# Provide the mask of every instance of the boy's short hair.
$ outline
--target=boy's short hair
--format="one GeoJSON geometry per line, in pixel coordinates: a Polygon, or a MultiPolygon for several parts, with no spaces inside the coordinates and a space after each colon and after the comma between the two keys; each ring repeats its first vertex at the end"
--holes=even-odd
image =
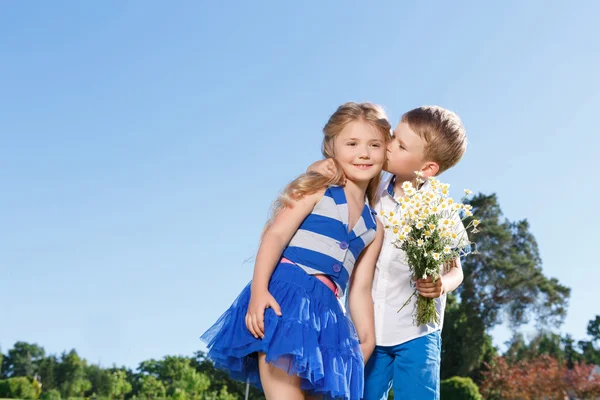
{"type": "Polygon", "coordinates": [[[400,121],[407,123],[412,131],[426,141],[424,160],[436,162],[439,166],[438,175],[457,164],[465,152],[467,145],[466,131],[458,115],[451,111],[438,106],[421,106],[405,113],[402,117],[400,121]]]}

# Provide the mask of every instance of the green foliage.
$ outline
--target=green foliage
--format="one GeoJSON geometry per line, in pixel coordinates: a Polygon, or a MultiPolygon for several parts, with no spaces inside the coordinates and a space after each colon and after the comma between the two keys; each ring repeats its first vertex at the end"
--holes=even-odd
{"type": "Polygon", "coordinates": [[[581,351],[581,357],[585,363],[589,364],[600,365],[600,349],[596,347],[592,341],[579,341],[578,346],[581,351]]]}
{"type": "Polygon", "coordinates": [[[591,337],[593,342],[596,341],[600,341],[600,315],[596,315],[596,316],[594,320],[590,320],[587,327],[587,334],[591,337]]]}
{"type": "Polygon", "coordinates": [[[171,397],[172,399],[173,400],[188,400],[189,398],[186,392],[183,390],[179,388],[176,388],[171,397]]]}
{"type": "Polygon", "coordinates": [[[482,399],[477,386],[469,377],[453,377],[440,382],[440,386],[441,398],[445,400],[480,400],[482,399]]]}
{"type": "Polygon", "coordinates": [[[60,361],[56,367],[56,378],[59,383],[60,381],[59,388],[62,398],[78,397],[82,397],[86,391],[90,390],[92,386],[85,373],[87,364],[85,360],[81,359],[75,350],[71,350],[69,353],[63,352],[60,361]]]}
{"type": "Polygon", "coordinates": [[[39,373],[41,380],[43,384],[43,391],[49,391],[55,389],[59,389],[60,382],[58,381],[59,377],[57,376],[58,372],[58,368],[59,362],[58,358],[54,355],[50,355],[40,360],[39,367],[39,373]]]}
{"type": "Polygon", "coordinates": [[[515,363],[522,360],[531,360],[537,358],[543,354],[548,355],[560,362],[565,361],[565,352],[562,346],[562,338],[557,334],[549,332],[541,332],[526,343],[522,334],[516,333],[510,341],[509,346],[504,355],[509,363],[515,363]]]}
{"type": "Polygon", "coordinates": [[[132,391],[132,385],[127,380],[127,376],[125,371],[121,370],[117,370],[110,373],[109,378],[109,382],[110,394],[111,398],[124,398],[124,396],[132,391]]]}
{"type": "MultiPolygon", "coordinates": [[[[108,399],[111,394],[111,383],[112,385],[111,376],[112,372],[110,370],[102,368],[98,365],[89,365],[85,367],[85,374],[86,378],[90,381],[91,385],[91,389],[89,391],[94,394],[98,397],[96,400],[99,400],[99,397],[106,397],[108,399]]],[[[43,379],[44,385],[46,384],[43,379]]]]}
{"type": "Polygon", "coordinates": [[[61,396],[59,391],[56,389],[52,389],[46,392],[41,395],[40,400],[61,400],[61,396]]]}
{"type": "Polygon", "coordinates": [[[33,377],[38,371],[38,365],[40,361],[45,355],[44,349],[37,345],[19,341],[14,344],[13,348],[9,350],[7,355],[4,357],[2,369],[3,377],[33,377]]]}
{"type": "Polygon", "coordinates": [[[39,398],[42,392],[42,386],[40,382],[36,379],[32,379],[31,382],[34,388],[35,392],[34,398],[37,399],[39,398]]]}
{"type": "Polygon", "coordinates": [[[197,399],[202,394],[208,391],[211,384],[210,378],[195,368],[190,358],[175,356],[167,356],[162,361],[150,360],[142,362],[138,368],[139,374],[138,373],[139,390],[154,395],[162,389],[155,382],[162,382],[167,396],[176,397],[184,397],[187,399],[197,399]]]}
{"type": "Polygon", "coordinates": [[[446,310],[444,320],[444,327],[442,331],[442,346],[441,379],[447,379],[456,375],[469,376],[477,382],[481,381],[481,373],[485,366],[485,362],[489,363],[497,354],[497,349],[493,346],[491,335],[485,333],[485,329],[482,325],[481,319],[468,316],[464,307],[460,306],[454,294],[449,294],[447,298],[446,310]]]}
{"type": "Polygon", "coordinates": [[[189,399],[196,399],[210,387],[210,381],[208,377],[198,372],[189,365],[182,371],[182,375],[178,379],[174,380],[172,386],[176,391],[179,390],[183,391],[187,395],[189,399]]]}
{"type": "Polygon", "coordinates": [[[219,400],[237,400],[237,396],[236,396],[227,392],[227,386],[223,386],[221,389],[217,398],[219,400]]]}
{"type": "Polygon", "coordinates": [[[166,396],[166,390],[164,385],[162,381],[158,380],[156,376],[150,375],[146,375],[141,377],[141,383],[140,394],[146,397],[146,399],[151,400],[162,398],[166,396]]]}
{"type": "Polygon", "coordinates": [[[459,289],[462,302],[479,312],[484,328],[491,328],[503,321],[501,315],[506,311],[509,324],[516,327],[528,322],[533,318],[541,325],[560,326],[566,315],[567,303],[570,293],[570,289],[562,285],[555,278],[548,278],[543,275],[541,261],[536,240],[529,230],[529,223],[525,220],[514,222],[504,219],[495,195],[488,196],[480,194],[471,200],[474,214],[479,216],[483,222],[479,232],[475,238],[479,254],[473,254],[467,257],[462,265],[465,275],[464,283],[459,289]]]}
{"type": "MultiPolygon", "coordinates": [[[[568,334],[562,337],[556,333],[546,332],[541,332],[527,342],[522,334],[516,333],[508,344],[508,349],[503,356],[510,365],[526,360],[535,360],[545,355],[549,356],[560,363],[566,362],[567,368],[572,369],[577,365],[582,363],[596,365],[600,365],[600,351],[594,343],[594,341],[581,340],[576,343],[574,339],[568,334]]],[[[594,323],[593,319],[590,324],[594,323]]]]}
{"type": "MultiPolygon", "coordinates": [[[[225,372],[214,368],[213,364],[202,351],[196,352],[192,361],[192,365],[200,372],[206,375],[210,380],[210,386],[207,390],[212,393],[216,392],[220,393],[224,386],[226,391],[240,399],[244,399],[246,387],[245,383],[231,380],[225,372]]],[[[263,393],[259,390],[252,386],[250,386],[249,398],[255,400],[264,400],[265,398],[263,393]]]]}
{"type": "MultiPolygon", "coordinates": [[[[565,317],[570,290],[555,279],[546,277],[542,271],[542,265],[536,240],[529,230],[529,223],[525,220],[512,222],[504,218],[495,195],[479,194],[469,201],[473,208],[473,214],[482,221],[478,234],[472,238],[477,244],[478,253],[470,255],[463,260],[464,282],[456,291],[458,297],[453,308],[447,310],[444,324],[442,370],[445,377],[453,375],[470,376],[477,381],[485,359],[492,358],[494,351],[488,333],[490,329],[504,322],[504,315],[512,327],[516,328],[534,319],[540,327],[560,325],[565,317]]],[[[472,219],[466,219],[464,223],[469,224],[472,219]]]]}
{"type": "Polygon", "coordinates": [[[38,392],[35,386],[30,378],[24,377],[15,377],[4,380],[0,380],[0,397],[20,399],[33,400],[37,398],[38,392]]]}

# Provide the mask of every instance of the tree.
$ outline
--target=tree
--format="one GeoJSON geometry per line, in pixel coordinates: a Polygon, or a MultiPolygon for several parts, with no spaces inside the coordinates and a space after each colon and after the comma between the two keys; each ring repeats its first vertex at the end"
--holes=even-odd
{"type": "Polygon", "coordinates": [[[565,356],[564,351],[561,346],[562,339],[560,335],[550,332],[543,332],[536,336],[530,343],[530,348],[532,349],[532,353],[537,356],[542,355],[547,355],[558,360],[559,363],[563,363],[565,360],[565,356]]]}
{"type": "Polygon", "coordinates": [[[38,369],[40,378],[42,383],[43,391],[49,391],[59,388],[59,383],[56,375],[59,362],[55,355],[51,355],[40,360],[38,369]]]}
{"type": "Polygon", "coordinates": [[[577,364],[583,361],[583,357],[576,349],[574,340],[569,333],[562,338],[562,342],[564,347],[565,359],[567,363],[568,368],[573,368],[577,364]]]}
{"type": "Polygon", "coordinates": [[[173,388],[183,390],[187,395],[189,399],[198,399],[200,395],[207,391],[210,385],[210,379],[205,375],[200,373],[188,364],[183,371],[179,379],[178,379],[173,382],[173,388]]]}
{"type": "Polygon", "coordinates": [[[578,342],[578,346],[581,351],[581,357],[584,362],[590,364],[600,365],[600,350],[594,346],[593,342],[589,341],[582,341],[584,340],[578,342]]]}
{"type": "Polygon", "coordinates": [[[52,389],[50,390],[45,392],[41,395],[40,400],[61,400],[61,396],[59,391],[56,389],[52,389]]]}
{"type": "Polygon", "coordinates": [[[219,392],[212,392],[203,396],[203,400],[238,400],[238,396],[231,394],[227,391],[227,386],[223,386],[219,392]]]}
{"type": "Polygon", "coordinates": [[[189,399],[188,396],[184,390],[177,388],[173,393],[171,397],[172,400],[187,400],[189,399]]]}
{"type": "Polygon", "coordinates": [[[441,381],[440,390],[441,398],[445,400],[482,400],[478,387],[470,378],[462,377],[453,377],[446,380],[441,381]]]}
{"type": "Polygon", "coordinates": [[[566,380],[571,393],[575,394],[576,398],[583,399],[598,399],[600,396],[600,376],[595,372],[596,366],[592,364],[581,363],[574,366],[574,368],[567,371],[566,375],[567,379],[566,380]]]}
{"type": "Polygon", "coordinates": [[[65,398],[81,396],[92,387],[91,383],[87,378],[85,373],[86,361],[80,358],[75,350],[71,350],[69,353],[63,352],[59,363],[56,369],[56,378],[59,383],[60,381],[60,391],[63,398],[65,398]]]}
{"type": "MultiPolygon", "coordinates": [[[[478,233],[471,238],[477,243],[477,252],[466,257],[463,262],[464,282],[456,291],[459,298],[456,312],[448,318],[450,324],[460,325],[462,336],[445,336],[444,345],[455,350],[451,353],[446,350],[442,364],[459,366],[453,375],[473,376],[479,369],[485,353],[490,351],[486,334],[492,327],[507,321],[514,329],[534,318],[539,327],[558,326],[564,321],[570,289],[562,285],[555,279],[544,276],[536,240],[529,230],[529,223],[525,220],[512,222],[504,218],[495,194],[489,195],[479,194],[471,200],[474,216],[482,221],[478,233]],[[453,340],[463,341],[461,346],[452,344],[453,340]]],[[[464,221],[468,224],[472,218],[464,221]]]]}
{"type": "Polygon", "coordinates": [[[164,382],[167,387],[172,386],[174,382],[178,380],[184,375],[184,371],[190,366],[191,361],[189,358],[178,356],[167,356],[162,360],[158,361],[153,359],[142,362],[138,368],[138,372],[143,375],[150,375],[154,376],[159,380],[164,382]]]}
{"type": "Polygon", "coordinates": [[[22,376],[33,377],[38,371],[38,364],[45,354],[44,349],[36,344],[31,344],[19,341],[14,344],[13,348],[9,350],[4,362],[3,371],[3,376],[8,377],[17,377],[22,376]]]}
{"type": "Polygon", "coordinates": [[[99,365],[89,365],[85,367],[85,375],[86,379],[90,381],[91,385],[90,391],[95,394],[99,396],[107,397],[111,395],[111,371],[100,367],[99,365]]]}
{"type": "Polygon", "coordinates": [[[486,400],[505,399],[539,399],[537,398],[562,399],[566,394],[563,370],[558,362],[548,356],[543,356],[537,359],[530,360],[526,359],[510,365],[505,358],[500,357],[495,360],[489,370],[485,373],[485,377],[480,391],[486,400]]]}
{"type": "Polygon", "coordinates": [[[167,356],[162,360],[148,360],[141,363],[138,369],[138,375],[137,379],[143,386],[144,382],[152,382],[145,378],[150,376],[163,383],[168,396],[175,397],[184,397],[187,399],[196,399],[200,396],[206,393],[211,385],[210,377],[205,374],[198,371],[192,364],[192,359],[178,356],[167,356]]]}
{"type": "Polygon", "coordinates": [[[132,391],[132,386],[127,380],[127,373],[123,370],[116,370],[109,374],[109,379],[110,395],[111,399],[118,398],[124,399],[124,396],[132,391]]]}
{"type": "Polygon", "coordinates": [[[509,346],[504,354],[504,357],[509,364],[513,364],[524,359],[528,359],[529,357],[525,355],[528,350],[526,341],[522,333],[516,332],[508,342],[504,342],[509,346]]]}
{"type": "Polygon", "coordinates": [[[600,344],[600,315],[597,315],[594,320],[590,320],[587,327],[587,333],[592,339],[588,341],[584,340],[578,341],[578,346],[581,351],[581,357],[586,363],[600,365],[600,347],[597,345],[600,344]]]}
{"type": "Polygon", "coordinates": [[[587,327],[587,334],[592,337],[592,342],[600,341],[600,315],[597,315],[594,320],[590,320],[587,327]]]}
{"type": "Polygon", "coordinates": [[[542,355],[548,355],[562,363],[566,358],[565,352],[562,346],[563,340],[560,335],[550,332],[540,332],[527,343],[521,333],[515,333],[509,344],[509,346],[504,356],[510,364],[523,360],[531,360],[537,358],[542,355]]]}
{"type": "Polygon", "coordinates": [[[146,375],[141,377],[141,386],[140,393],[148,399],[153,400],[159,398],[164,398],[166,394],[166,390],[164,384],[153,375],[146,375]]]}
{"type": "Polygon", "coordinates": [[[472,338],[477,336],[480,332],[485,331],[483,327],[479,325],[472,326],[467,323],[467,316],[464,309],[458,304],[455,294],[448,294],[444,322],[444,327],[442,331],[441,372],[441,379],[448,379],[456,375],[469,375],[477,382],[481,382],[481,372],[486,362],[489,363],[493,358],[497,356],[497,350],[493,345],[491,335],[484,333],[482,338],[475,343],[471,342],[472,338]],[[471,359],[473,365],[463,365],[464,360],[470,358],[473,352],[478,356],[471,359]]]}
{"type": "MultiPolygon", "coordinates": [[[[216,369],[211,361],[207,358],[206,354],[198,350],[194,355],[191,365],[198,371],[202,373],[210,379],[210,385],[207,391],[214,393],[221,393],[221,392],[225,386],[227,392],[235,397],[243,399],[245,396],[246,384],[242,382],[231,380],[226,372],[216,369]]],[[[250,386],[249,398],[256,400],[264,400],[265,398],[263,392],[253,386],[250,386]]]]}
{"type": "Polygon", "coordinates": [[[484,381],[481,387],[481,392],[487,400],[512,399],[562,399],[570,394],[582,399],[594,399],[600,395],[600,376],[592,375],[592,371],[596,366],[585,364],[576,364],[573,369],[569,369],[566,362],[561,362],[547,355],[542,355],[534,359],[525,359],[512,364],[508,363],[506,359],[502,357],[496,358],[485,375],[484,381]]]}
{"type": "Polygon", "coordinates": [[[33,400],[37,398],[38,393],[31,379],[27,377],[15,377],[0,381],[0,398],[11,398],[20,399],[33,400]]]}
{"type": "Polygon", "coordinates": [[[138,372],[140,373],[154,376],[158,378],[162,375],[162,362],[158,361],[154,359],[149,359],[151,360],[146,360],[141,362],[138,367],[138,372]]]}

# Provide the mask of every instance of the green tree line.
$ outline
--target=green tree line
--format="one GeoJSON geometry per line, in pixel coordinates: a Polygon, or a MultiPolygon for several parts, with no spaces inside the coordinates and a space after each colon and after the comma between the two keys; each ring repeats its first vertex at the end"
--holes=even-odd
{"type": "MultiPolygon", "coordinates": [[[[188,400],[234,400],[243,398],[246,385],[231,380],[222,372],[215,369],[204,353],[199,351],[191,357],[177,356],[167,356],[160,360],[151,359],[141,362],[135,370],[128,368],[115,366],[107,368],[89,363],[74,350],[64,352],[59,356],[46,354],[44,348],[36,344],[22,342],[18,342],[2,356],[0,376],[0,397],[12,398],[49,400],[94,398],[108,400],[159,399],[188,400]]],[[[251,389],[251,398],[257,399],[265,398],[257,389],[251,389]]]]}

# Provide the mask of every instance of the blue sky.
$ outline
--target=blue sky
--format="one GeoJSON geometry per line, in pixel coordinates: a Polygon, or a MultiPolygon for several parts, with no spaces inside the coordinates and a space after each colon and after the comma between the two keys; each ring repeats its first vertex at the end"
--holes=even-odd
{"type": "MultiPolygon", "coordinates": [[[[438,104],[459,112],[467,128],[470,146],[462,162],[442,177],[455,188],[498,194],[504,214],[512,220],[527,218],[540,247],[545,273],[572,288],[569,313],[562,330],[583,340],[587,322],[600,312],[595,304],[600,273],[595,258],[598,187],[594,183],[598,157],[597,116],[600,105],[600,52],[597,44],[599,3],[589,0],[569,4],[547,0],[488,2],[366,2],[289,2],[121,1],[91,2],[59,1],[49,3],[3,2],[0,8],[0,183],[0,345],[5,353],[18,339],[37,343],[53,354],[72,347],[91,362],[135,367],[140,361],[170,354],[190,355],[203,346],[197,337],[224,311],[252,275],[252,258],[272,201],[285,184],[320,156],[321,128],[336,107],[347,100],[383,103],[394,124],[405,110],[424,104],[438,104]]],[[[511,335],[505,327],[494,330],[494,342],[500,346],[511,335]]]]}

